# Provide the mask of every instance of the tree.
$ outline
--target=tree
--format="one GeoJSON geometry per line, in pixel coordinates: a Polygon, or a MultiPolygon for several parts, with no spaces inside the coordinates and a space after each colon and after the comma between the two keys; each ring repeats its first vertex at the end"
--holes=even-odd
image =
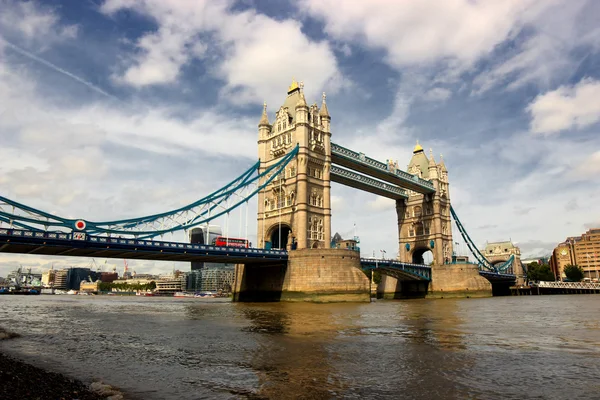
{"type": "Polygon", "coordinates": [[[373,284],[374,282],[377,286],[381,281],[382,277],[381,276],[381,272],[377,270],[375,270],[374,272],[373,270],[373,275],[372,280],[373,278],[373,284]]]}
{"type": "Polygon", "coordinates": [[[584,272],[582,268],[576,265],[573,265],[569,264],[564,267],[564,272],[568,280],[574,282],[580,282],[584,277],[584,272]]]}
{"type": "Polygon", "coordinates": [[[554,275],[551,270],[549,264],[543,264],[541,265],[536,262],[532,262],[534,263],[529,264],[527,268],[527,279],[530,281],[554,281],[555,279],[554,275]]]}

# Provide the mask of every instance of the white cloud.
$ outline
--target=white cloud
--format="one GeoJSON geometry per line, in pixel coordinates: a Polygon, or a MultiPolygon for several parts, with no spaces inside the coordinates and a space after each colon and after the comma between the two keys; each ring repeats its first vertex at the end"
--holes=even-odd
{"type": "Polygon", "coordinates": [[[578,166],[575,172],[579,177],[584,179],[593,177],[597,179],[600,177],[600,151],[596,151],[588,157],[578,166]]]}
{"type": "Polygon", "coordinates": [[[276,20],[251,10],[240,12],[229,11],[230,2],[186,2],[155,0],[140,0],[136,1],[108,0],[101,8],[106,13],[113,14],[124,8],[131,8],[155,20],[158,26],[157,31],[145,33],[137,42],[138,53],[126,63],[124,71],[116,76],[117,81],[137,87],[175,82],[179,78],[182,68],[198,57],[214,65],[210,70],[213,75],[223,79],[226,83],[220,93],[229,102],[235,104],[260,103],[265,100],[270,103],[281,102],[281,88],[288,86],[293,76],[311,83],[306,88],[306,94],[309,99],[317,96],[324,89],[335,91],[344,85],[332,50],[327,42],[314,42],[302,33],[300,24],[292,20],[276,20]]]}
{"type": "Polygon", "coordinates": [[[477,59],[493,50],[495,46],[507,39],[521,23],[521,15],[535,2],[521,0],[476,2],[467,0],[449,0],[440,2],[435,0],[394,2],[384,0],[344,2],[333,0],[304,0],[299,8],[316,18],[324,20],[326,33],[341,41],[354,40],[365,43],[372,47],[384,49],[387,53],[387,59],[391,66],[400,67],[422,63],[434,63],[448,58],[456,60],[459,64],[470,65],[477,59]]]}
{"type": "Polygon", "coordinates": [[[576,71],[592,50],[600,41],[600,30],[596,22],[600,15],[598,3],[586,0],[573,0],[566,2],[554,1],[540,2],[522,17],[526,27],[522,35],[525,38],[512,44],[507,56],[491,60],[491,67],[480,73],[473,81],[474,94],[479,94],[497,86],[502,86],[508,90],[512,90],[532,82],[543,88],[551,87],[553,83],[559,79],[569,79],[576,71]],[[584,49],[589,52],[582,55],[584,49]]]}
{"type": "Polygon", "coordinates": [[[395,201],[386,197],[378,196],[373,199],[373,200],[368,202],[367,204],[367,208],[371,210],[378,211],[386,210],[395,209],[395,201]]]}
{"type": "Polygon", "coordinates": [[[537,96],[527,108],[532,118],[530,128],[533,133],[551,134],[570,129],[579,129],[587,127],[599,121],[600,117],[600,82],[592,79],[584,79],[574,86],[562,86],[555,90],[537,96]]]}
{"type": "Polygon", "coordinates": [[[60,25],[60,18],[55,9],[54,9],[36,1],[22,1],[0,0],[0,32],[11,34],[17,34],[29,43],[42,44],[45,46],[57,41],[76,38],[78,31],[77,25],[60,25]]]}
{"type": "Polygon", "coordinates": [[[423,96],[423,100],[435,102],[436,101],[444,101],[451,97],[452,93],[449,89],[437,87],[435,87],[426,92],[423,96]]]}

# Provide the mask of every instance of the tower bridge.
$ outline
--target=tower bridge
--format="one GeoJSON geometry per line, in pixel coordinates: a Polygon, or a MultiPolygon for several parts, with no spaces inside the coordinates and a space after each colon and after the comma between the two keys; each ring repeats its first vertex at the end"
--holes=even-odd
{"type": "Polygon", "coordinates": [[[240,301],[273,300],[346,301],[369,301],[371,281],[363,271],[376,269],[385,275],[377,290],[384,297],[412,297],[485,296],[507,290],[516,278],[512,271],[515,254],[503,260],[489,260],[475,246],[451,206],[447,167],[442,159],[438,162],[417,143],[406,172],[389,160],[385,163],[331,142],[331,120],[324,93],[320,107],[306,102],[303,85],[293,81],[271,124],[265,103],[258,127],[258,162],[225,186],[195,202],[178,209],[144,217],[102,222],[62,218],[0,196],[0,252],[181,261],[206,261],[236,263],[234,299],[240,301]],[[331,248],[331,181],[395,200],[399,251],[397,260],[362,259],[357,251],[331,248]],[[258,200],[257,219],[258,248],[241,249],[155,240],[166,233],[189,230],[204,225],[246,203],[255,196],[258,200]],[[477,263],[455,263],[451,225],[454,221],[477,263]],[[423,255],[432,252],[433,263],[425,266],[423,255]]]}

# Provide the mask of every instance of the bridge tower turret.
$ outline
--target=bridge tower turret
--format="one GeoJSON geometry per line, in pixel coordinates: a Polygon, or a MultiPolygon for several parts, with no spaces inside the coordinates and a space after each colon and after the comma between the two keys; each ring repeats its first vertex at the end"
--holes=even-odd
{"type": "Polygon", "coordinates": [[[294,80],[288,89],[287,96],[283,104],[276,113],[273,124],[269,125],[265,106],[259,126],[259,138],[258,142],[261,173],[298,145],[299,151],[297,158],[288,164],[285,173],[277,177],[266,187],[258,193],[258,245],[262,247],[285,248],[326,248],[330,247],[331,227],[330,184],[329,176],[331,163],[330,117],[323,95],[323,103],[320,110],[316,104],[308,106],[304,95],[303,84],[299,84],[294,80]]]}
{"type": "Polygon", "coordinates": [[[424,263],[423,256],[427,251],[433,252],[433,265],[441,265],[451,262],[452,258],[453,246],[451,226],[450,201],[446,166],[442,160],[437,165],[431,151],[430,157],[426,156],[422,146],[417,142],[410,162],[408,166],[408,172],[421,178],[430,180],[434,185],[436,192],[429,195],[421,194],[408,190],[408,200],[397,202],[399,241],[399,257],[401,261],[420,264],[424,263]]]}

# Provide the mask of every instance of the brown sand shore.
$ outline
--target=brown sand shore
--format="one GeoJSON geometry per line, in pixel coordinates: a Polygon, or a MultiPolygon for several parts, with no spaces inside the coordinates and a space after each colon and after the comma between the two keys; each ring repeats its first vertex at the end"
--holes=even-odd
{"type": "MultiPolygon", "coordinates": [[[[88,386],[82,382],[54,372],[47,371],[25,362],[18,360],[11,356],[4,353],[0,350],[0,399],[5,400],[19,399],[36,400],[99,400],[103,399],[120,400],[124,397],[109,386],[97,383],[88,386]]],[[[20,336],[0,328],[0,342],[20,336]]]]}

